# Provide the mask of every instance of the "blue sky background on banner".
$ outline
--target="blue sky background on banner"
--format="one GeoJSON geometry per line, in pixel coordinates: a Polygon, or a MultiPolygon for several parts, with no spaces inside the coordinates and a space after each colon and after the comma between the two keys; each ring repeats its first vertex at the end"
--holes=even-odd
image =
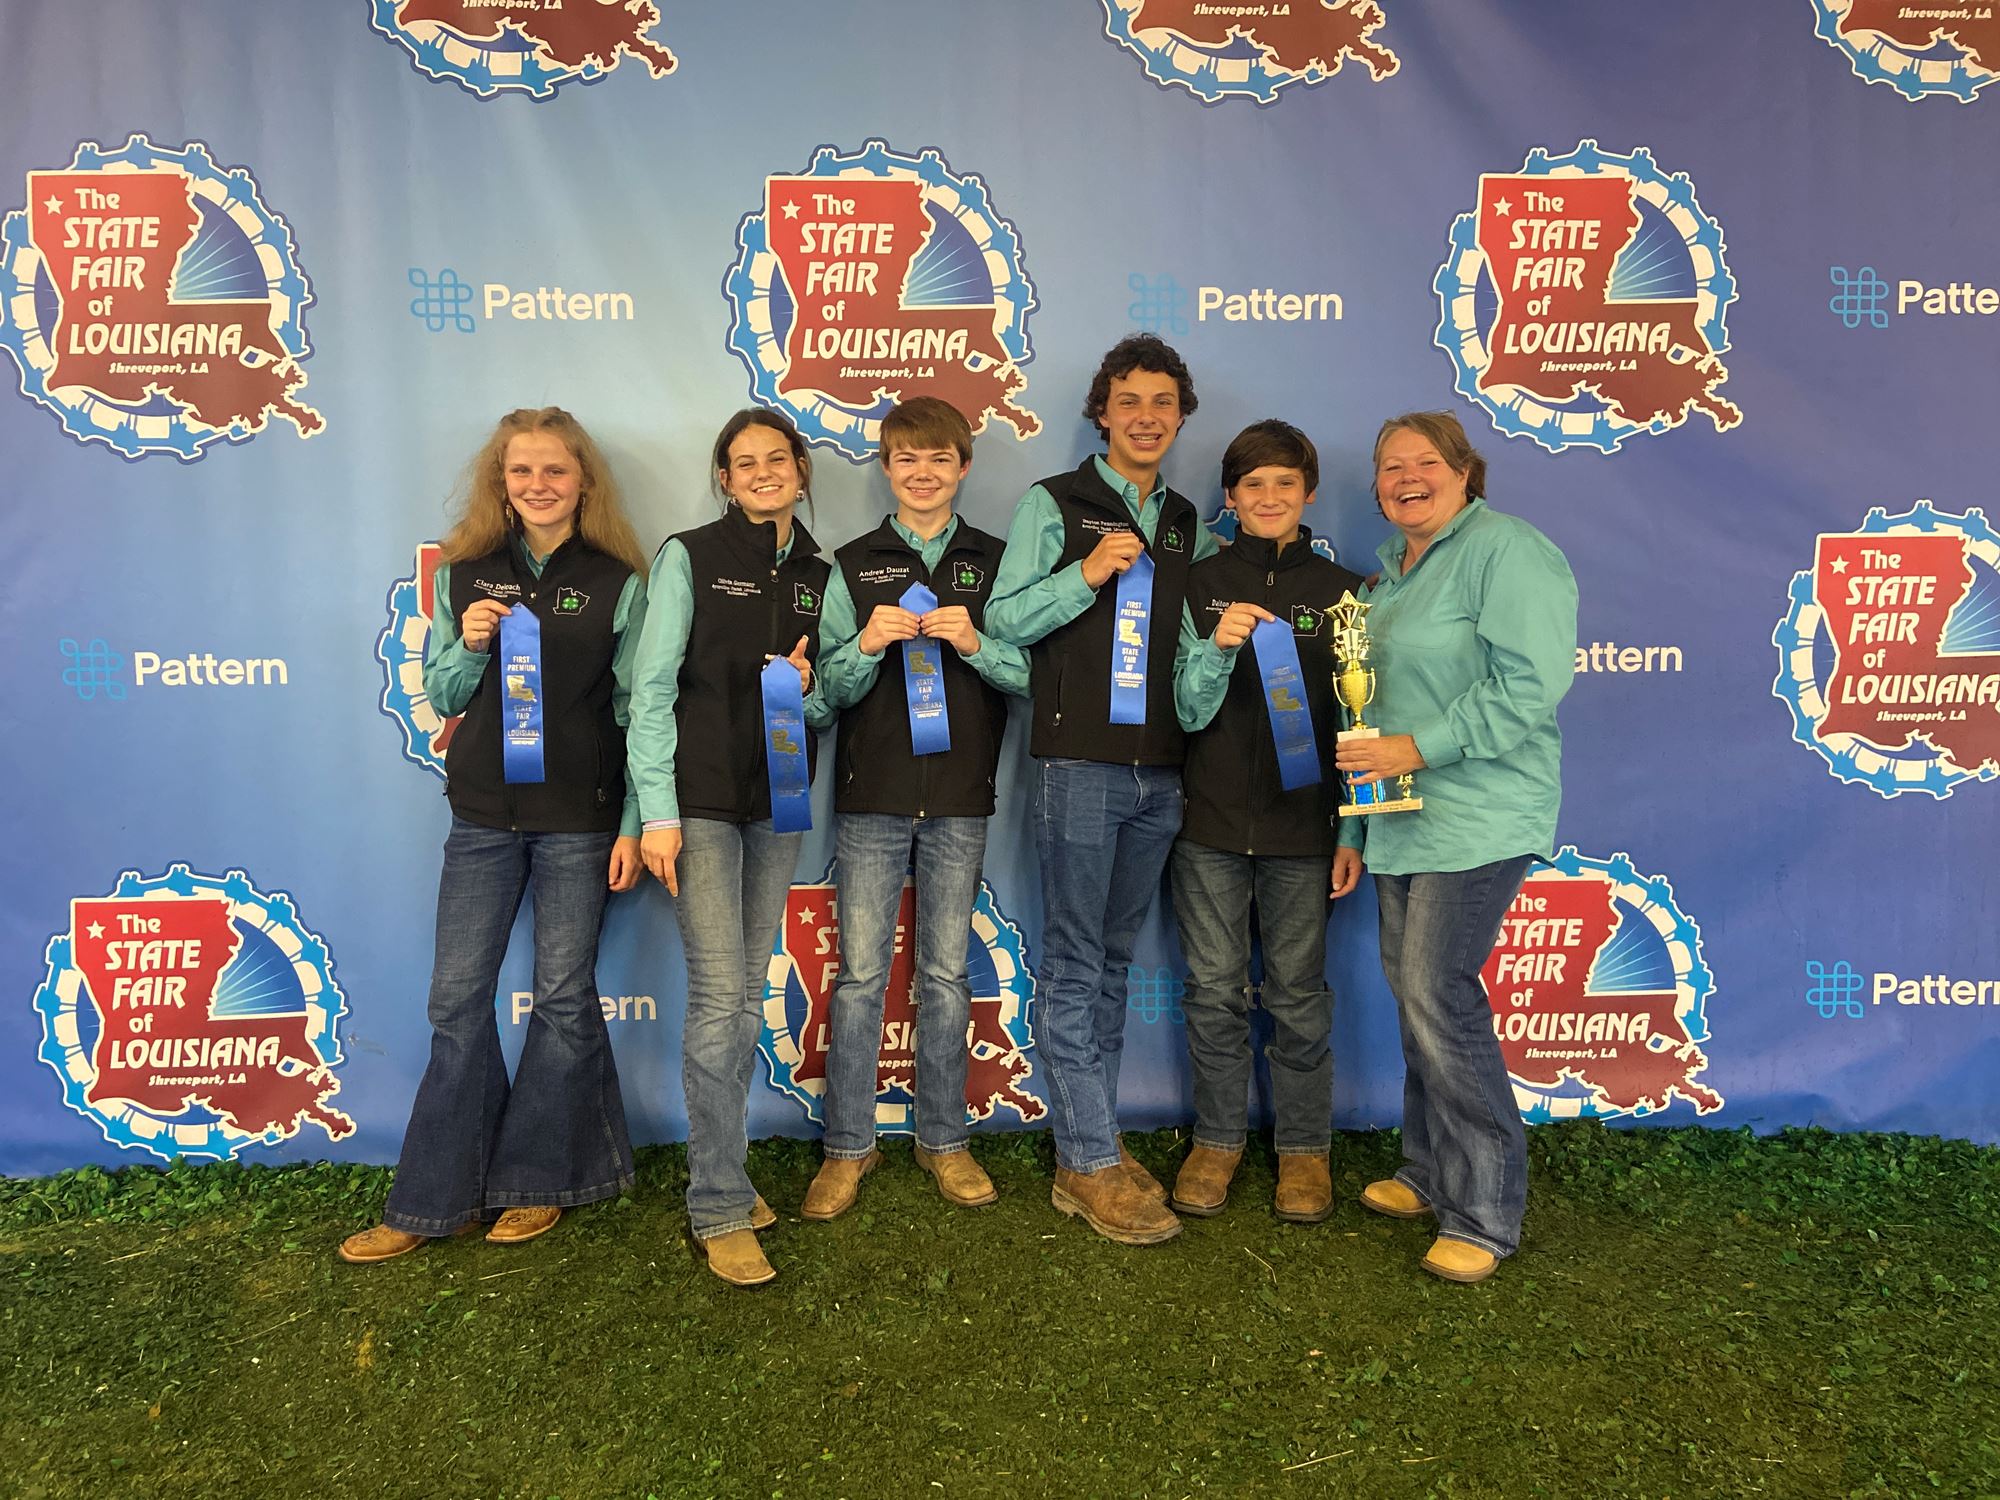
{"type": "MultiPolygon", "coordinates": [[[[219,166],[247,168],[311,282],[303,400],[326,419],[310,441],[284,420],[188,463],[79,444],[0,372],[0,450],[11,459],[21,580],[0,609],[15,730],[0,759],[20,811],[0,867],[0,1168],[15,1173],[124,1158],[62,1104],[32,1001],[71,900],[177,863],[284,891],[330,951],[346,1001],[338,1102],[360,1128],[337,1145],[305,1132],[273,1156],[393,1157],[418,1071],[444,801],[380,710],[386,592],[442,527],[451,483],[501,410],[553,401],[573,409],[608,447],[649,541],[712,516],[704,450],[723,417],[750,398],[720,287],[767,175],[798,173],[819,145],[939,151],[1017,229],[1035,299],[1021,404],[1045,425],[1026,443],[996,422],[979,441],[963,510],[1000,532],[1024,488],[1092,448],[1077,409],[1101,350],[1153,322],[1187,355],[1202,397],[1166,473],[1209,514],[1223,445],[1248,420],[1283,415],[1319,441],[1325,477],[1309,523],[1364,569],[1384,529],[1368,498],[1369,449],[1381,418],[1413,406],[1456,409],[1491,462],[1493,499],[1554,537],[1580,576],[1583,642],[1680,648],[1683,670],[1584,674],[1563,707],[1568,782],[1558,840],[1668,878],[1713,974],[1705,1080],[1729,1101],[1719,1123],[1898,1127],[2000,1139],[2000,1009],[1869,1004],[1874,975],[1998,977],[1993,783],[1892,800],[1834,778],[1772,694],[1774,632],[1819,533],[1858,530],[1870,509],[1990,507],[2000,317],[1900,308],[1899,283],[2000,285],[2000,207],[1985,188],[2000,151],[2000,93],[1914,100],[1865,82],[1815,31],[1815,6],[1692,0],[1664,20],[1654,8],[1560,0],[1525,8],[1382,0],[1398,72],[1378,83],[1351,61],[1329,82],[1211,104],[1151,80],[1090,2],[937,9],[890,2],[668,8],[654,35],[679,61],[657,80],[634,60],[538,103],[428,78],[370,24],[368,5],[12,3],[0,63],[0,213],[24,208],[27,172],[65,168],[82,142],[203,143],[219,166]],[[1730,432],[1699,416],[1606,455],[1506,438],[1455,392],[1432,284],[1480,177],[1588,140],[1686,175],[1727,242],[1730,432]],[[285,686],[173,688],[134,675],[139,654],[283,660],[285,686]],[[625,295],[632,317],[525,321],[487,308],[487,286],[625,295]],[[1202,290],[1339,294],[1339,321],[1224,321],[1202,290]],[[1807,992],[1840,964],[1862,976],[1863,1015],[1823,1014],[1807,992]],[[76,655],[100,639],[124,696],[80,693],[76,655]],[[1885,290],[1849,328],[1831,302],[1864,266],[1885,290]],[[448,270],[472,292],[429,323],[411,310],[448,270]]],[[[679,1135],[679,942],[663,892],[613,902],[599,972],[607,996],[653,996],[659,1017],[612,1023],[636,1137],[679,1135]]],[[[1366,895],[1334,916],[1340,1123],[1393,1123],[1401,1072],[1366,895]]],[[[1017,743],[1010,741],[986,874],[1034,953],[1042,918],[1017,743]]],[[[1132,1014],[1125,1100],[1133,1124],[1185,1118],[1182,1030],[1132,1014]]],[[[888,499],[878,471],[821,448],[813,532],[830,546],[874,523],[888,499]]],[[[798,1106],[758,1085],[753,1129],[803,1131],[798,1106]]],[[[832,819],[823,778],[801,872],[825,867],[832,819]]],[[[1152,974],[1179,961],[1157,917],[1137,959],[1152,974]]],[[[502,996],[526,988],[525,944],[502,976],[502,996]]]]}

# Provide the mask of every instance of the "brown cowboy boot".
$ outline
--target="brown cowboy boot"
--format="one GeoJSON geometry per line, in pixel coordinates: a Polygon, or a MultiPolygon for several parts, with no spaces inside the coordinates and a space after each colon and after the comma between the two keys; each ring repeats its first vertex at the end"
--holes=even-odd
{"type": "Polygon", "coordinates": [[[1395,1218],[1414,1219],[1430,1216],[1432,1209],[1413,1190],[1399,1180],[1393,1178],[1370,1182],[1359,1195],[1362,1205],[1374,1212],[1395,1218]]]}
{"type": "Polygon", "coordinates": [[[1320,1223],[1332,1212],[1332,1194],[1329,1157],[1326,1153],[1307,1154],[1279,1153],[1278,1158],[1278,1178],[1274,1199],[1274,1211],[1279,1219],[1299,1223],[1320,1223]]]}
{"type": "Polygon", "coordinates": [[[1223,1150],[1196,1143],[1192,1148],[1175,1179],[1171,1200],[1172,1207],[1177,1211],[1203,1217],[1218,1215],[1225,1205],[1230,1185],[1244,1149],[1223,1150]]]}
{"type": "Polygon", "coordinates": [[[967,1150],[934,1154],[917,1145],[914,1151],[916,1163],[934,1179],[943,1197],[955,1206],[968,1207],[985,1206],[997,1201],[998,1194],[986,1172],[967,1150]]]}
{"type": "Polygon", "coordinates": [[[739,1229],[701,1242],[711,1271],[727,1283],[740,1287],[757,1286],[773,1280],[777,1274],[766,1258],[753,1230],[739,1229]]]}
{"type": "Polygon", "coordinates": [[[1421,1261],[1422,1268],[1443,1279],[1468,1284],[1480,1282],[1491,1276],[1497,1267],[1499,1258],[1482,1248],[1465,1241],[1438,1237],[1421,1261]]]}
{"type": "Polygon", "coordinates": [[[1080,1216],[1100,1235],[1124,1245],[1150,1245],[1162,1243],[1181,1233],[1181,1221],[1161,1202],[1148,1195],[1121,1166],[1110,1166],[1088,1174],[1058,1167],[1051,1204],[1065,1215],[1080,1216]]]}
{"type": "Polygon", "coordinates": [[[867,1157],[859,1159],[827,1158],[806,1193],[801,1210],[802,1218],[815,1221],[831,1220],[846,1212],[857,1201],[860,1180],[874,1169],[881,1159],[878,1151],[871,1151],[867,1157]]]}
{"type": "Polygon", "coordinates": [[[485,1237],[490,1244],[520,1244],[533,1239],[553,1228],[562,1215],[562,1208],[553,1206],[533,1206],[507,1208],[485,1237]]]}

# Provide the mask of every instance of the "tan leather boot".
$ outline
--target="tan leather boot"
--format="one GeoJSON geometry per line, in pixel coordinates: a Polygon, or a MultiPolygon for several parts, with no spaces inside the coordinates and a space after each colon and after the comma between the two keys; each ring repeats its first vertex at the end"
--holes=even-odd
{"type": "Polygon", "coordinates": [[[1167,1190],[1125,1147],[1121,1135],[1119,1139],[1120,1166],[1134,1181],[1139,1188],[1164,1206],[1168,1198],[1167,1190]]]}
{"type": "Polygon", "coordinates": [[[968,1207],[985,1206],[997,1201],[998,1194],[987,1174],[968,1150],[934,1154],[919,1146],[913,1151],[917,1165],[933,1177],[943,1197],[955,1206],[968,1207]]]}
{"type": "Polygon", "coordinates": [[[1181,1222],[1165,1205],[1142,1190],[1122,1166],[1110,1166],[1088,1174],[1058,1167],[1051,1204],[1066,1215],[1080,1216],[1099,1234],[1118,1243],[1133,1245],[1155,1245],[1171,1239],[1181,1232],[1181,1222]]]}
{"type": "Polygon", "coordinates": [[[710,1270],[726,1283],[741,1287],[761,1285],[774,1279],[776,1274],[764,1254],[754,1232],[743,1228],[702,1242],[710,1270]]]}
{"type": "Polygon", "coordinates": [[[1491,1276],[1497,1267],[1499,1258],[1482,1248],[1461,1240],[1438,1237],[1421,1262],[1422,1268],[1443,1279],[1466,1284],[1481,1282],[1491,1276]]]}
{"type": "Polygon", "coordinates": [[[1363,1206],[1377,1213],[1392,1217],[1407,1219],[1427,1217],[1433,1211],[1414,1191],[1398,1180],[1391,1178],[1369,1183],[1361,1193],[1360,1200],[1363,1206]]]}
{"type": "Polygon", "coordinates": [[[750,1218],[751,1228],[756,1231],[761,1231],[776,1225],[778,1216],[759,1193],[754,1195],[753,1209],[750,1218]]]}
{"type": "Polygon", "coordinates": [[[1230,1185],[1242,1156],[1242,1148],[1223,1150],[1209,1147],[1196,1142],[1176,1176],[1171,1199],[1171,1206],[1179,1212],[1208,1217],[1219,1214],[1225,1205],[1230,1185]]]}
{"type": "Polygon", "coordinates": [[[1274,1198],[1274,1213],[1282,1220],[1300,1223],[1320,1223],[1330,1215],[1332,1208],[1332,1194],[1329,1156],[1323,1153],[1311,1154],[1279,1153],[1278,1158],[1278,1178],[1274,1198]]]}
{"type": "Polygon", "coordinates": [[[396,1229],[383,1224],[347,1237],[338,1248],[337,1253],[342,1260],[354,1264],[369,1264],[397,1257],[415,1250],[425,1244],[428,1237],[396,1229]]]}
{"type": "Polygon", "coordinates": [[[553,1206],[535,1206],[507,1208],[484,1238],[491,1244],[521,1244],[538,1237],[555,1226],[562,1215],[562,1208],[553,1206]]]}
{"type": "Polygon", "coordinates": [[[827,1158],[809,1187],[800,1210],[803,1218],[815,1221],[826,1221],[837,1217],[852,1207],[857,1199],[860,1180],[874,1169],[880,1159],[879,1152],[871,1151],[867,1157],[860,1159],[827,1158]]]}

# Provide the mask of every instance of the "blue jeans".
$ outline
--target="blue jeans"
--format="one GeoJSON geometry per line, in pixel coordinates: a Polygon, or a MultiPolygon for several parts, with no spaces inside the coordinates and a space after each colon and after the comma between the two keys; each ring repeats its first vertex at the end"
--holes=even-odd
{"type": "Polygon", "coordinates": [[[1525,854],[1460,872],[1376,876],[1384,973],[1398,1004],[1406,1074],[1402,1136],[1405,1162],[1395,1176],[1435,1210],[1440,1237],[1464,1240],[1503,1258],[1517,1249],[1526,1193],[1526,1136],[1479,973],[1530,862],[1525,854]]]}
{"type": "Polygon", "coordinates": [[[770,821],[741,824],[689,817],[682,825],[683,845],[678,864],[679,895],[673,903],[684,949],[688,983],[683,1039],[683,1076],[688,1119],[688,1215],[695,1237],[705,1240],[750,1227],[755,1191],[747,1175],[747,1112],[769,957],[780,929],[803,835],[775,833],[770,821]]]}
{"type": "Polygon", "coordinates": [[[827,1158],[861,1159],[875,1148],[875,1110],[885,997],[897,932],[901,896],[914,845],[915,947],[911,996],[916,1015],[915,1112],[917,1143],[934,1155],[965,1150],[969,1140],[965,1094],[970,1007],[966,949],[986,841],[986,817],[926,817],[846,813],[837,818],[837,883],[841,971],[831,999],[824,1152],[827,1158]]]}
{"type": "Polygon", "coordinates": [[[1324,974],[1332,856],[1249,856],[1207,847],[1181,838],[1173,850],[1173,899],[1182,949],[1189,973],[1184,1009],[1193,1081],[1196,1143],[1223,1151],[1239,1150],[1246,1142],[1252,1062],[1249,1008],[1250,935],[1253,897],[1263,956],[1262,1006],[1274,1024],[1268,1053],[1278,1152],[1322,1155],[1330,1148],[1332,1107],[1331,1019],[1334,1000],[1324,974]]]}
{"type": "Polygon", "coordinates": [[[435,956],[428,1008],[433,1033],[430,1057],[412,1108],[383,1222],[406,1232],[440,1237],[503,1206],[577,1206],[612,1196],[634,1182],[633,1163],[617,1076],[595,977],[596,950],[608,892],[611,833],[526,833],[485,827],[454,817],[445,846],[438,901],[435,956]],[[534,891],[534,1005],[515,1078],[510,1089],[496,1022],[496,985],[516,913],[531,877],[534,891]]]}
{"type": "Polygon", "coordinates": [[[1118,1162],[1116,1106],[1129,966],[1136,935],[1151,904],[1182,816],[1179,768],[1049,758],[1038,761],[1033,813],[1044,900],[1036,1043],[1050,1086],[1053,1130],[1059,1163],[1073,1171],[1096,1171],[1118,1162]]]}

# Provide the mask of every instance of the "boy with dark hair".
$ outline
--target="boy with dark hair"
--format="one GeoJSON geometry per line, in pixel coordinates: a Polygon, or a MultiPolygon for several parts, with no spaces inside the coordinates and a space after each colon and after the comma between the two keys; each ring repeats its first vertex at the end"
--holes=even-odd
{"type": "Polygon", "coordinates": [[[828,707],[840,710],[835,798],[841,969],[831,1000],[823,1165],[807,1193],[801,1213],[813,1221],[835,1218],[856,1202],[859,1182],[876,1165],[875,1110],[884,1006],[905,877],[914,856],[916,940],[912,998],[916,1011],[915,1156],[949,1202],[965,1207],[992,1203],[998,1194],[970,1152],[965,1096],[970,999],[965,960],[1007,714],[1004,693],[1027,694],[1029,669],[1024,653],[981,630],[1001,558],[1001,542],[954,515],[953,502],[971,462],[972,433],[964,415],[943,400],[920,396],[897,404],[883,419],[878,453],[898,507],[881,525],[837,550],[822,607],[818,691],[828,707]]]}
{"type": "Polygon", "coordinates": [[[1333,996],[1324,976],[1327,900],[1353,890],[1362,867],[1357,850],[1336,848],[1341,782],[1334,769],[1335,738],[1341,724],[1332,678],[1332,610],[1344,594],[1362,588],[1362,577],[1316,553],[1300,514],[1315,500],[1319,461],[1309,438],[1287,423],[1267,419],[1243,430],[1224,453],[1221,483],[1240,527],[1234,544],[1191,568],[1176,667],[1176,710],[1189,739],[1185,772],[1186,818],[1172,857],[1175,916],[1189,977],[1184,1003],[1196,1112],[1194,1144],[1176,1178],[1171,1202],[1181,1212],[1208,1217],[1221,1211],[1246,1141],[1252,1064],[1249,1015],[1250,930],[1253,905],[1263,953],[1262,1005],[1275,1026],[1269,1057],[1279,1169],[1274,1211],[1288,1221],[1320,1222],[1331,1212],[1332,1067],[1329,1042],[1333,996]]]}
{"type": "Polygon", "coordinates": [[[1091,384],[1083,413],[1106,439],[1107,452],[1031,487],[1016,511],[987,617],[1000,639],[1033,649],[1033,754],[1038,759],[1033,811],[1044,898],[1037,1046],[1048,1076],[1058,1163],[1052,1203],[1116,1242],[1160,1244],[1181,1230],[1159,1184],[1124,1150],[1117,1131],[1116,1104],[1130,958],[1181,819],[1182,734],[1174,710],[1172,633],[1181,617],[1189,566],[1217,549],[1191,504],[1161,480],[1160,465],[1197,400],[1181,356],[1153,335],[1135,335],[1108,351],[1091,384]]]}

